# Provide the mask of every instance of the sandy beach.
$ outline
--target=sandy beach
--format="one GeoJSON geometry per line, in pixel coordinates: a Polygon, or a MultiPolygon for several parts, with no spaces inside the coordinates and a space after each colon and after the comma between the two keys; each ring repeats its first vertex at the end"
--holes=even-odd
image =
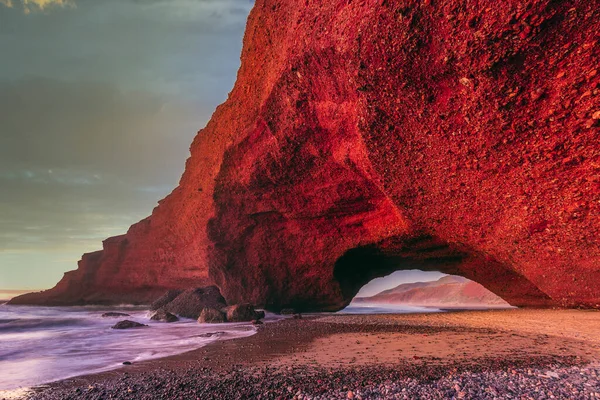
{"type": "MultiPolygon", "coordinates": [[[[587,399],[600,398],[600,337],[597,333],[600,326],[600,312],[577,310],[505,310],[402,315],[343,315],[309,316],[261,325],[255,335],[246,338],[215,342],[203,348],[177,356],[134,364],[114,371],[57,382],[37,389],[30,397],[37,399],[169,399],[173,398],[222,399],[339,399],[452,398],[587,399]]],[[[215,325],[216,335],[220,326],[215,325]]]]}

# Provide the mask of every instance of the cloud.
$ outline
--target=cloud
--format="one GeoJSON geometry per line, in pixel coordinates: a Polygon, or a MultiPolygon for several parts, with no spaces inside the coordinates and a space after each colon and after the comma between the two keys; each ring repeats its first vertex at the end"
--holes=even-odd
{"type": "Polygon", "coordinates": [[[14,4],[18,1],[24,13],[28,14],[35,11],[43,11],[51,7],[74,7],[75,5],[74,0],[9,0],[0,0],[0,4],[10,8],[14,7],[14,4]]]}

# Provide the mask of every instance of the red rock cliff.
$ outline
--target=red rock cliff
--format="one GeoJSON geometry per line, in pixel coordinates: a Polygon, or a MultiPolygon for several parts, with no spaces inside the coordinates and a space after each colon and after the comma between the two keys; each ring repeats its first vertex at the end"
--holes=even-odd
{"type": "Polygon", "coordinates": [[[131,227],[126,235],[104,241],[104,250],[84,256],[77,269],[49,291],[17,298],[15,303],[90,303],[127,301],[144,302],[164,289],[217,283],[230,303],[245,300],[271,308],[336,309],[346,305],[365,282],[399,269],[417,268],[461,275],[478,282],[515,305],[600,306],[600,74],[600,0],[448,1],[331,0],[258,0],[249,18],[238,80],[229,97],[195,139],[180,185],[155,209],[151,217],[131,227]]]}

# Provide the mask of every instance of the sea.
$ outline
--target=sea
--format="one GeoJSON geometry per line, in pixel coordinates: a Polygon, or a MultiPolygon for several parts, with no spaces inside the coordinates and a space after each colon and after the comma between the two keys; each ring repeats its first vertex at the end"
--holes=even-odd
{"type": "Polygon", "coordinates": [[[352,303],[348,306],[337,313],[340,314],[398,314],[421,313],[431,313],[444,312],[445,310],[433,307],[427,307],[404,305],[382,304],[376,304],[362,303],[356,304],[352,303]]]}
{"type": "MultiPolygon", "coordinates": [[[[151,313],[145,308],[131,306],[109,307],[55,307],[15,306],[3,304],[0,308],[0,398],[15,398],[26,393],[29,388],[80,375],[102,372],[121,367],[124,361],[134,363],[179,354],[202,347],[214,341],[251,336],[257,331],[251,323],[202,324],[190,319],[183,319],[174,323],[155,322],[150,320],[151,313]],[[148,325],[148,328],[121,330],[114,330],[110,327],[123,318],[148,325]],[[129,313],[129,317],[105,318],[101,315],[107,312],[129,313]]],[[[338,313],[351,314],[368,314],[442,312],[440,309],[420,307],[359,304],[352,304],[338,313]]],[[[268,313],[264,321],[269,323],[286,317],[268,313]]]]}
{"type": "MultiPolygon", "coordinates": [[[[125,361],[132,363],[179,354],[202,347],[214,341],[251,336],[257,331],[251,323],[202,324],[190,319],[183,319],[174,323],[156,322],[150,320],[151,313],[145,308],[129,306],[115,307],[53,307],[11,306],[4,304],[0,306],[0,399],[13,397],[31,387],[84,374],[96,373],[121,367],[125,361]],[[124,319],[146,324],[148,328],[113,330],[111,326],[124,319]],[[130,315],[129,317],[103,318],[102,314],[107,312],[122,312],[130,315]]],[[[279,316],[268,314],[266,321],[276,320],[279,316]]]]}

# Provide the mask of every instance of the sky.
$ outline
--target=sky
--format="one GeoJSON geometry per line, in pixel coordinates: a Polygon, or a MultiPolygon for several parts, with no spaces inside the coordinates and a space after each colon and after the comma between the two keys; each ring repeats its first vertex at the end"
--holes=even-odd
{"type": "Polygon", "coordinates": [[[225,100],[235,81],[246,18],[254,2],[247,0],[0,0],[0,289],[41,289],[53,286],[65,271],[73,269],[83,253],[100,249],[102,239],[124,233],[131,224],[149,215],[155,204],[176,186],[189,153],[189,146],[197,131],[205,125],[216,106],[225,100]]]}
{"type": "MultiPolygon", "coordinates": [[[[235,81],[246,19],[254,2],[250,0],[0,0],[0,298],[16,294],[5,290],[37,290],[53,287],[65,271],[75,269],[83,253],[98,250],[104,238],[125,233],[130,225],[149,215],[159,200],[168,194],[177,184],[189,154],[189,146],[197,131],[205,125],[216,106],[225,100],[235,81]]],[[[396,272],[388,278],[375,280],[361,290],[360,295],[371,295],[405,282],[438,279],[441,273],[396,272]]]]}

